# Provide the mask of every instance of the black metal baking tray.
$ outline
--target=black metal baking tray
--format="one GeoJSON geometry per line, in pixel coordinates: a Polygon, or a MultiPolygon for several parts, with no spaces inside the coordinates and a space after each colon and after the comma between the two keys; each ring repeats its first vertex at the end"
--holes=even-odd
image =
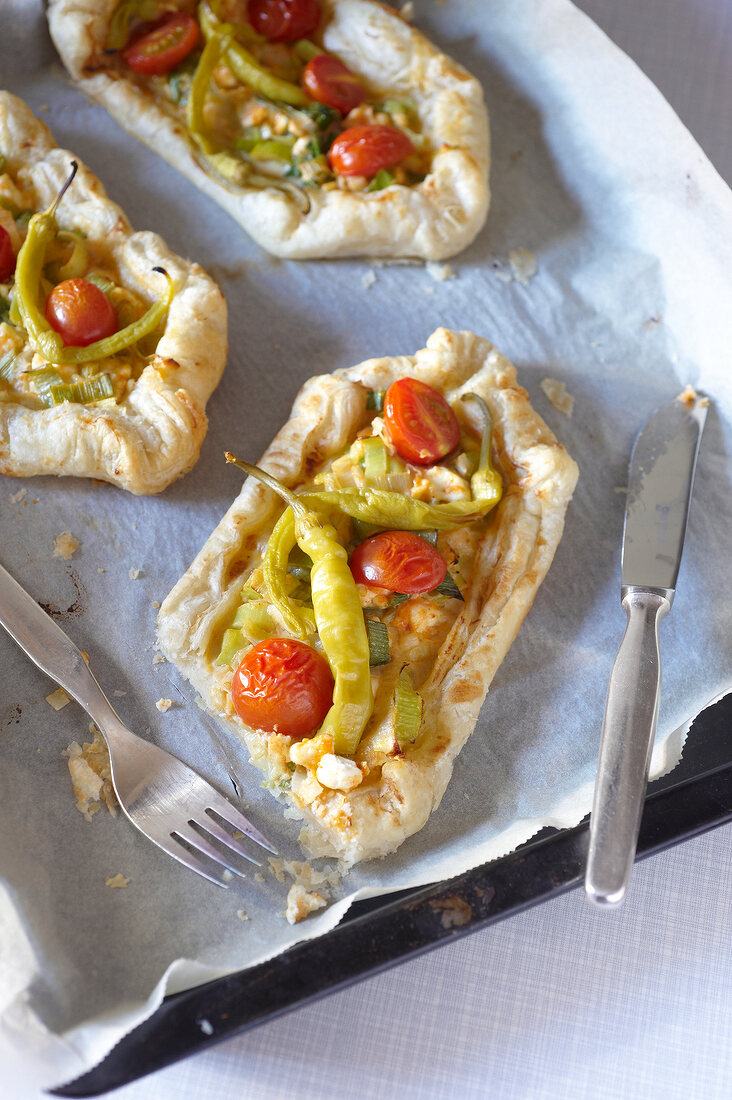
{"type": "MultiPolygon", "coordinates": [[[[547,831],[514,853],[445,882],[355,904],[338,927],[320,938],[300,943],[271,961],[167,998],[150,1018],[126,1036],[97,1067],[51,1094],[60,1097],[90,1097],[117,1088],[216,1043],[454,939],[480,929],[582,884],[588,839],[586,822],[569,831],[547,831]],[[207,1020],[214,1031],[209,1035],[201,1031],[200,1021],[207,1020]]],[[[732,820],[732,764],[729,734],[732,730],[732,694],[702,712],[692,726],[681,763],[669,775],[649,786],[637,848],[641,859],[732,820]]]]}

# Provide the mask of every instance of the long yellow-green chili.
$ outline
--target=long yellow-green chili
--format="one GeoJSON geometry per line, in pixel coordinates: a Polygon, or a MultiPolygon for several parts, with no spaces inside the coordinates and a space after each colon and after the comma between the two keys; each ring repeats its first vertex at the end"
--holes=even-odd
{"type": "Polygon", "coordinates": [[[303,501],[319,506],[334,507],[362,522],[390,529],[418,530],[453,530],[470,522],[480,519],[498,503],[500,493],[490,498],[453,501],[446,503],[430,504],[396,492],[371,488],[348,487],[343,489],[315,491],[309,491],[300,495],[303,501]]]}
{"type": "Polygon", "coordinates": [[[483,422],[478,468],[471,478],[471,492],[475,500],[490,500],[496,503],[501,498],[503,490],[503,483],[500,475],[493,465],[491,451],[493,428],[492,417],[485,401],[482,397],[474,393],[467,393],[461,398],[465,402],[472,402],[480,411],[483,422]]]}
{"type": "Polygon", "coordinates": [[[105,338],[83,347],[64,344],[61,336],[51,328],[41,308],[41,280],[47,247],[57,234],[56,210],[78,169],[77,161],[72,161],[72,171],[48,210],[34,214],[30,220],[26,237],[18,254],[16,266],[14,303],[17,307],[20,321],[37,352],[48,362],[60,365],[76,365],[106,358],[132,345],[156,329],[165,317],[175,291],[173,281],[163,268],[155,267],[154,271],[164,276],[167,282],[166,292],[137,320],[105,338]]]}
{"type": "Polygon", "coordinates": [[[303,639],[307,638],[312,632],[312,623],[289,598],[286,589],[288,559],[297,542],[295,517],[292,509],[288,506],[278,520],[267,543],[263,558],[262,569],[264,581],[270,601],[279,612],[291,633],[303,639]]]}
{"type": "Polygon", "coordinates": [[[192,81],[187,103],[187,121],[189,132],[204,152],[210,155],[219,152],[222,147],[207,134],[203,114],[205,100],[214,71],[221,57],[231,40],[228,36],[213,35],[207,42],[199,59],[192,81]]]}
{"type": "Polygon", "coordinates": [[[247,473],[262,481],[279,494],[292,507],[297,544],[312,560],[310,579],[314,614],[323,649],[334,676],[333,703],[318,733],[328,743],[332,738],[333,751],[338,754],[353,755],[373,709],[368,638],[361,606],[345,548],[339,542],[331,525],[323,526],[317,514],[307,507],[303,499],[284,487],[272,476],[244,462],[227,452],[225,458],[247,473]]]}

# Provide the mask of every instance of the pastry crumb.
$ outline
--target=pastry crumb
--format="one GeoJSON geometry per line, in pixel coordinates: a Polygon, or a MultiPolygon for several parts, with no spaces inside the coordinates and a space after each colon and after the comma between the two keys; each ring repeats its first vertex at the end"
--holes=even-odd
{"type": "Polygon", "coordinates": [[[131,580],[135,580],[139,579],[144,576],[143,570],[134,568],[130,568],[129,573],[129,577],[131,580]]]}
{"type": "Polygon", "coordinates": [[[524,248],[520,248],[509,251],[508,256],[513,278],[523,286],[528,286],[531,280],[536,274],[538,270],[538,265],[536,257],[534,253],[524,248]]]}
{"type": "Polygon", "coordinates": [[[222,873],[222,877],[223,881],[228,883],[232,880],[233,876],[231,871],[225,868],[222,873]]]}
{"type": "Polygon", "coordinates": [[[10,497],[10,502],[13,504],[21,503],[27,495],[27,488],[22,488],[19,490],[10,497]]]}
{"type": "Polygon", "coordinates": [[[613,490],[615,494],[628,494],[629,490],[628,486],[616,486],[613,490]]]}
{"type": "Polygon", "coordinates": [[[254,876],[255,881],[262,883],[266,881],[264,875],[260,872],[256,872],[254,876]]]}
{"type": "Polygon", "coordinates": [[[64,560],[69,560],[79,547],[79,542],[69,531],[63,532],[54,539],[54,545],[53,556],[61,558],[64,560]]]}
{"type": "Polygon", "coordinates": [[[214,1030],[213,1026],[208,1019],[205,1018],[198,1021],[198,1025],[200,1029],[204,1034],[209,1036],[213,1034],[214,1030]]]}
{"type": "Polygon", "coordinates": [[[242,909],[238,909],[236,915],[241,921],[245,921],[249,920],[247,913],[242,909]]]}
{"type": "Polygon", "coordinates": [[[103,801],[112,817],[117,815],[117,801],[111,781],[111,769],[107,747],[99,732],[94,725],[90,724],[89,729],[94,739],[81,745],[73,740],[61,754],[68,758],[68,765],[77,808],[87,821],[92,821],[92,815],[100,809],[103,801]]]}
{"type": "Polygon", "coordinates": [[[574,405],[574,399],[572,395],[567,392],[565,383],[559,380],[548,377],[542,380],[540,384],[543,392],[551,404],[559,411],[571,418],[574,405]]]}
{"type": "Polygon", "coordinates": [[[373,270],[369,270],[363,275],[361,280],[362,286],[366,290],[370,288],[377,280],[376,274],[373,270]]]}
{"type": "Polygon", "coordinates": [[[442,282],[457,277],[449,264],[443,264],[432,261],[428,261],[425,265],[425,269],[428,275],[436,282],[442,282]]]}
{"type": "Polygon", "coordinates": [[[303,920],[314,912],[326,906],[326,900],[320,894],[307,892],[304,887],[295,883],[290,888],[287,898],[287,908],[285,914],[288,923],[293,925],[303,920]]]}
{"type": "Polygon", "coordinates": [[[682,393],[678,395],[677,400],[681,402],[687,409],[692,410],[698,402],[700,407],[705,408],[709,406],[709,398],[701,395],[691,386],[687,385],[682,393]]]}
{"type": "Polygon", "coordinates": [[[45,697],[46,702],[56,711],[57,711],[63,708],[71,702],[71,698],[64,689],[59,687],[57,690],[45,697]]]}
{"type": "Polygon", "coordinates": [[[165,658],[163,654],[158,652],[154,656],[152,661],[153,665],[157,665],[165,662],[165,658]]]}
{"type": "Polygon", "coordinates": [[[126,695],[126,691],[119,689],[114,689],[112,693],[114,697],[122,697],[126,695]]]}
{"type": "Polygon", "coordinates": [[[174,706],[173,700],[165,698],[160,698],[155,704],[156,708],[162,713],[166,712],[174,706]]]}
{"type": "Polygon", "coordinates": [[[158,601],[151,601],[151,604],[153,608],[158,609],[160,606],[160,602],[158,601]]]}
{"type": "Polygon", "coordinates": [[[111,888],[125,888],[129,885],[130,879],[125,877],[120,872],[115,875],[106,879],[105,884],[111,888]]]}
{"type": "Polygon", "coordinates": [[[412,22],[414,18],[415,13],[413,0],[407,0],[399,9],[399,13],[404,20],[408,22],[412,22]]]}

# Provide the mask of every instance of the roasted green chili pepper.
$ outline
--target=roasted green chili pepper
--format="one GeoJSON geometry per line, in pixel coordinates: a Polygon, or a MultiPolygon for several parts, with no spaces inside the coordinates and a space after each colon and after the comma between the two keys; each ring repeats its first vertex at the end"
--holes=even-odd
{"type": "Polygon", "coordinates": [[[85,346],[65,346],[60,336],[48,323],[40,306],[40,289],[46,249],[57,233],[55,213],[59,203],[73,180],[78,167],[77,162],[72,161],[72,172],[47,211],[34,214],[30,219],[28,233],[18,254],[16,266],[14,304],[17,308],[20,320],[35,348],[46,361],[60,365],[76,365],[106,358],[136,343],[144,336],[154,331],[166,315],[175,290],[173,282],[164,269],[156,267],[154,271],[165,276],[168,285],[166,292],[136,321],[124,327],[108,337],[85,346]]]}
{"type": "Polygon", "coordinates": [[[245,472],[261,480],[285,499],[294,513],[296,542],[311,559],[311,591],[316,623],[324,652],[334,676],[333,703],[318,733],[325,741],[331,741],[336,754],[353,755],[374,707],[369,667],[369,644],[362,610],[345,548],[338,542],[332,526],[323,526],[317,514],[307,507],[303,499],[282,486],[273,477],[227,453],[227,462],[232,462],[245,472]]]}
{"type": "Polygon", "coordinates": [[[493,466],[491,450],[493,427],[491,414],[484,399],[475,393],[464,394],[461,400],[474,403],[479,409],[483,419],[483,426],[478,467],[470,481],[472,494],[475,500],[490,500],[496,503],[500,500],[503,490],[503,483],[500,475],[493,466]]]}
{"type": "Polygon", "coordinates": [[[298,637],[305,639],[314,632],[315,624],[289,597],[286,590],[288,559],[297,542],[295,517],[292,510],[289,506],[279,518],[268,541],[262,564],[263,576],[269,598],[282,617],[291,633],[298,637]]]}
{"type": "Polygon", "coordinates": [[[191,135],[204,152],[209,155],[217,153],[221,149],[221,145],[213,141],[206,132],[203,114],[205,100],[214,71],[221,57],[231,40],[228,36],[213,35],[206,43],[193,76],[187,104],[187,118],[188,128],[191,135]]]}

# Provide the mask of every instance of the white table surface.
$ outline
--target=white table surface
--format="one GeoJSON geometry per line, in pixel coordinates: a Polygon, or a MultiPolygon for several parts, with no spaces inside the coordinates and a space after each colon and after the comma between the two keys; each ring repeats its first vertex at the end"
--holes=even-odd
{"type": "MultiPolygon", "coordinates": [[[[725,826],[637,865],[628,899],[618,912],[594,912],[579,892],[573,892],[350,988],[115,1092],[115,1100],[261,1100],[315,1098],[443,1098],[515,1100],[730,1100],[732,1085],[732,831],[725,826]]],[[[580,4],[658,85],[726,180],[732,184],[732,0],[580,0],[580,4]]],[[[13,1093],[9,1100],[33,1100],[13,1093]]]]}

